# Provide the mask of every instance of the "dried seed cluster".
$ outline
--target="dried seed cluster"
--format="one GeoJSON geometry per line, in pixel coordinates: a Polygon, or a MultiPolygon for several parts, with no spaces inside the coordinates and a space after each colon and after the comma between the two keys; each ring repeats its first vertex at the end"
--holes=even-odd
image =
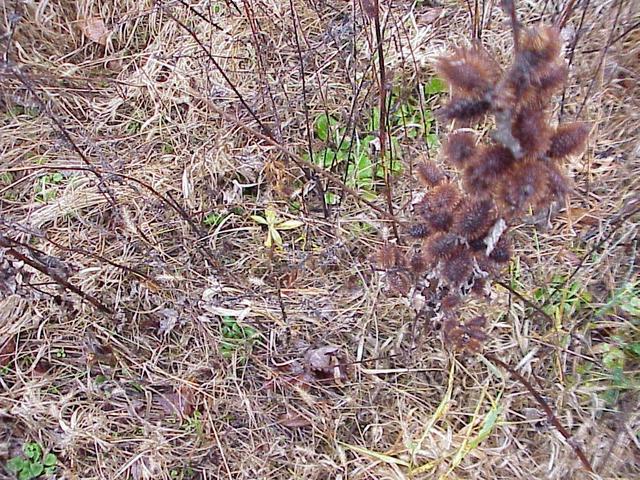
{"type": "Polygon", "coordinates": [[[409,236],[421,241],[421,248],[407,261],[398,258],[398,248],[387,245],[382,265],[393,265],[391,277],[400,294],[409,291],[408,278],[413,278],[415,283],[426,277],[435,280],[437,287],[431,289],[439,299],[439,307],[446,315],[444,325],[445,339],[456,348],[478,352],[485,337],[481,330],[485,323],[483,316],[462,324],[455,316],[460,297],[469,292],[484,290],[485,279],[496,274],[512,255],[507,226],[532,209],[547,209],[552,202],[563,200],[570,189],[568,180],[562,172],[562,160],[584,150],[589,129],[586,124],[577,122],[554,127],[550,124],[547,109],[552,97],[566,80],[567,68],[561,57],[560,35],[556,28],[542,25],[518,30],[513,63],[504,70],[482,46],[456,49],[453,54],[438,60],[436,70],[451,86],[452,98],[438,113],[440,119],[464,127],[493,114],[495,126],[488,139],[481,141],[468,129],[457,130],[448,135],[442,150],[446,162],[461,173],[462,191],[434,162],[423,162],[417,168],[418,177],[425,189],[424,198],[415,206],[416,222],[408,228],[409,236]],[[409,274],[400,276],[398,267],[409,274]]]}

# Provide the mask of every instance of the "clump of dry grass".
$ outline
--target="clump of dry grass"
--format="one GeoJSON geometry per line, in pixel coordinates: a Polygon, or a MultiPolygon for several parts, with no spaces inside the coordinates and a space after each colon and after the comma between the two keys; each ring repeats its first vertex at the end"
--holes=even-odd
{"type": "MultiPolygon", "coordinates": [[[[579,464],[523,386],[481,359],[459,359],[447,353],[427,321],[414,322],[413,309],[404,299],[387,296],[367,260],[386,233],[390,221],[275,146],[274,141],[297,155],[324,147],[309,124],[325,112],[362,138],[378,98],[374,32],[359,7],[341,3],[259,2],[182,5],[124,0],[112,3],[3,3],[0,145],[0,235],[12,242],[0,259],[0,404],[2,465],[28,441],[36,441],[59,457],[58,476],[84,478],[422,478],[453,476],[464,478],[580,478],[579,464]],[[350,369],[348,379],[302,384],[290,378],[311,350],[335,345],[350,369]],[[282,232],[283,248],[264,248],[265,229],[250,218],[272,208],[281,220],[303,220],[304,227],[282,232]],[[54,280],[53,273],[113,311],[107,314],[54,280]],[[328,188],[343,200],[323,214],[322,194],[328,188]],[[42,269],[34,269],[7,252],[20,252],[42,269]]],[[[606,2],[587,8],[572,64],[562,115],[586,117],[598,127],[588,153],[570,164],[577,191],[550,231],[519,224],[515,259],[501,289],[484,313],[490,321],[491,352],[514,367],[544,395],[603,478],[630,478],[638,473],[636,391],[616,385],[605,363],[613,349],[637,342],[637,324],[619,304],[608,306],[636,276],[638,151],[634,127],[636,93],[637,52],[634,29],[604,49],[610,31],[614,39],[638,21],[630,2],[606,2]],[[531,295],[555,274],[569,278],[592,296],[583,309],[557,312],[568,289],[540,300],[531,295]],[[530,305],[547,301],[553,324],[530,305]],[[609,400],[603,394],[614,388],[620,395],[609,400]]],[[[466,42],[472,23],[466,5],[449,2],[440,7],[402,3],[382,6],[385,58],[392,82],[411,94],[432,75],[431,64],[447,45],[466,42]]],[[[482,40],[507,53],[509,31],[502,16],[485,1],[482,40]]],[[[416,186],[408,173],[393,179],[393,209],[402,220],[416,186]]],[[[414,157],[429,150],[424,143],[397,132],[407,173],[414,157]]],[[[554,15],[537,2],[520,3],[520,17],[532,21],[554,15]]],[[[624,376],[631,381],[637,372],[637,359],[625,351],[624,376]]],[[[583,11],[580,6],[567,24],[570,46],[583,11]]],[[[386,209],[378,185],[374,205],[386,209]]],[[[422,93],[420,109],[433,107],[422,93]]]]}

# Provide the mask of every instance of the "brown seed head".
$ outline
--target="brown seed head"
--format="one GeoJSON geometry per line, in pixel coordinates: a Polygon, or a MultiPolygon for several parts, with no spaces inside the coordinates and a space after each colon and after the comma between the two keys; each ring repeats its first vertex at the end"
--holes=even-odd
{"type": "Polygon", "coordinates": [[[471,162],[467,166],[464,170],[464,183],[466,191],[473,195],[484,195],[495,189],[503,176],[509,169],[515,160],[510,150],[500,145],[494,145],[482,148],[480,154],[471,162]]]}
{"type": "Polygon", "coordinates": [[[483,345],[487,338],[485,331],[486,319],[484,316],[478,316],[464,323],[453,317],[449,317],[444,321],[443,329],[445,340],[450,346],[457,350],[473,353],[477,353],[481,351],[483,345]]]}
{"type": "Polygon", "coordinates": [[[454,166],[459,168],[463,167],[475,156],[477,152],[475,135],[469,132],[455,132],[448,135],[447,139],[443,147],[444,154],[447,161],[454,166]]]}
{"type": "Polygon", "coordinates": [[[458,287],[467,280],[468,280],[473,270],[473,266],[472,261],[467,249],[463,247],[458,247],[451,255],[449,259],[445,260],[442,266],[442,275],[449,284],[454,287],[458,287]]]}
{"type": "Polygon", "coordinates": [[[581,153],[585,147],[588,136],[589,130],[588,124],[576,122],[562,125],[556,130],[551,139],[550,146],[547,152],[548,157],[556,159],[560,159],[581,153]]]}
{"type": "Polygon", "coordinates": [[[459,97],[457,98],[453,98],[448,104],[437,111],[437,116],[444,121],[458,120],[464,123],[480,119],[491,109],[491,103],[485,99],[471,99],[469,98],[459,97]]]}
{"type": "Polygon", "coordinates": [[[495,62],[484,48],[480,47],[471,47],[473,48],[457,49],[453,55],[439,59],[436,64],[436,69],[441,76],[450,84],[457,93],[468,96],[481,96],[491,90],[496,83],[500,73],[499,65],[495,62]]]}
{"type": "Polygon", "coordinates": [[[492,199],[482,199],[478,200],[472,200],[462,203],[455,215],[454,220],[453,231],[469,240],[480,238],[486,236],[487,230],[492,226],[495,221],[494,205],[492,199]]]}
{"type": "Polygon", "coordinates": [[[551,132],[545,112],[541,109],[525,108],[518,112],[515,116],[512,123],[512,131],[513,135],[519,142],[526,156],[533,158],[540,156],[548,149],[551,143],[551,132]]]}
{"type": "Polygon", "coordinates": [[[507,215],[518,215],[524,213],[525,209],[530,206],[538,203],[548,195],[547,184],[547,173],[545,167],[542,162],[533,160],[534,161],[523,161],[513,165],[509,172],[505,177],[505,181],[500,186],[498,196],[499,202],[507,215]]]}
{"type": "Polygon", "coordinates": [[[426,252],[429,258],[435,261],[451,258],[450,257],[455,253],[458,242],[456,236],[450,233],[438,232],[431,236],[426,243],[426,252]]]}
{"type": "Polygon", "coordinates": [[[422,184],[426,187],[433,187],[443,182],[446,178],[443,172],[434,162],[426,160],[419,163],[416,168],[418,178],[422,184]]]}

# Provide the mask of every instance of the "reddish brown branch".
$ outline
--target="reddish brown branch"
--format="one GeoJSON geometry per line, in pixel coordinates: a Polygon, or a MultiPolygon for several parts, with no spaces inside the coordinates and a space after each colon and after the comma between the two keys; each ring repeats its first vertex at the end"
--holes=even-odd
{"type": "Polygon", "coordinates": [[[514,377],[529,391],[540,406],[545,411],[548,420],[564,438],[572,448],[584,467],[589,473],[594,471],[588,459],[582,450],[573,439],[571,434],[560,422],[549,405],[544,399],[524,377],[512,367],[501,360],[492,354],[486,353],[485,358],[497,364],[506,370],[514,377]]]}
{"type": "Polygon", "coordinates": [[[15,243],[6,237],[0,234],[0,246],[7,248],[6,253],[17,260],[21,261],[38,271],[48,276],[63,288],[74,293],[90,303],[100,311],[107,314],[114,314],[113,310],[98,299],[75,286],[51,269],[14,249],[15,243]]]}

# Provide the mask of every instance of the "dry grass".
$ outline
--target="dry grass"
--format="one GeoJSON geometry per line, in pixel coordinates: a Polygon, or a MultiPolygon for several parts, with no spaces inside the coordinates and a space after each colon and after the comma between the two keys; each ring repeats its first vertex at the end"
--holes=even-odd
{"type": "MultiPolygon", "coordinates": [[[[533,303],[536,288],[548,295],[553,275],[566,276],[591,298],[573,312],[567,306],[568,287],[552,300],[554,323],[498,285],[491,305],[469,304],[471,310],[484,309],[491,324],[487,350],[513,366],[541,392],[587,454],[597,474],[585,474],[572,449],[549,424],[527,389],[483,357],[458,357],[448,352],[428,321],[415,322],[410,302],[387,295],[367,259],[390,233],[388,221],[347,194],[326,217],[315,184],[281,151],[240,127],[266,125],[287,149],[302,154],[307,150],[307,123],[325,111],[347,124],[352,117],[361,134],[377,100],[374,35],[360,11],[348,2],[237,2],[193,3],[203,18],[177,2],[160,7],[148,0],[7,3],[0,7],[3,38],[9,61],[0,67],[2,117],[0,125],[0,233],[41,250],[42,263],[109,309],[109,315],[19,262],[4,262],[0,275],[17,276],[17,293],[0,290],[0,403],[2,464],[32,440],[58,455],[57,479],[219,478],[392,479],[401,478],[639,478],[638,359],[622,347],[640,343],[637,320],[624,310],[623,286],[634,284],[638,302],[637,252],[639,184],[640,36],[637,28],[608,47],[603,46],[639,21],[632,1],[601,0],[587,10],[565,98],[564,116],[588,119],[594,126],[589,152],[569,165],[576,186],[570,209],[562,212],[546,232],[520,225],[516,255],[503,281],[533,303]],[[339,345],[351,374],[339,385],[303,387],[287,382],[286,363],[301,363],[310,348],[339,345]],[[264,248],[266,230],[250,218],[274,208],[280,220],[301,219],[305,226],[282,232],[284,248],[264,248]],[[251,348],[224,351],[224,316],[259,333],[251,348]],[[625,354],[622,387],[609,367],[615,347],[625,354]],[[87,160],[81,159],[51,118],[56,117],[87,160]],[[102,38],[97,18],[104,20],[107,36],[102,38]],[[202,224],[211,212],[223,220],[202,224]],[[21,71],[28,88],[11,72],[21,71]],[[220,117],[212,106],[238,120],[220,117]],[[257,116],[248,114],[237,94],[257,116]],[[620,4],[617,28],[610,34],[620,4]]],[[[444,8],[402,1],[385,11],[385,56],[394,84],[410,92],[430,78],[432,59],[449,46],[466,42],[472,29],[466,3],[446,2],[444,8]]],[[[393,182],[393,203],[399,218],[406,219],[415,183],[408,171],[427,146],[398,132],[405,173],[393,182]]],[[[501,56],[508,56],[510,35],[496,6],[483,38],[501,56]]],[[[524,20],[551,19],[556,2],[519,2],[524,20]]],[[[581,6],[569,22],[570,32],[580,23],[581,6]]],[[[386,209],[382,194],[373,202],[386,209]]]]}

